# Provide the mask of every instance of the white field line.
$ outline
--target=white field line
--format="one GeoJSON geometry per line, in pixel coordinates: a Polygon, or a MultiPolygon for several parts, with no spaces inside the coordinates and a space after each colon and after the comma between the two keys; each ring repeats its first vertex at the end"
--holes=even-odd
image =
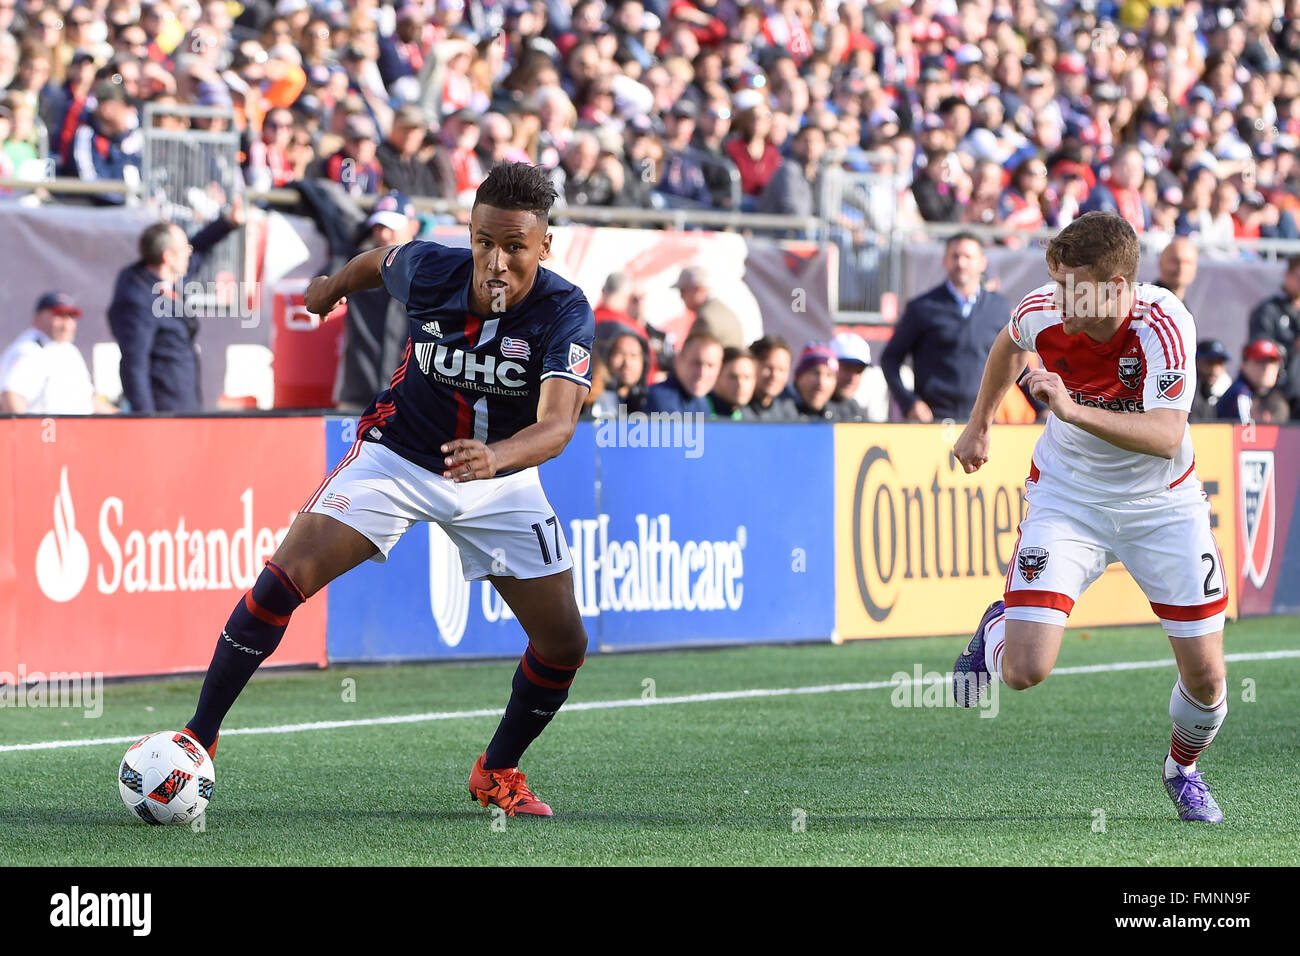
{"type": "MultiPolygon", "coordinates": [[[[562,709],[565,713],[626,708],[660,706],[749,699],[891,689],[935,683],[934,677],[901,681],[894,680],[765,689],[750,689],[650,698],[634,698],[566,704],[562,709]]],[[[501,716],[503,708],[487,708],[474,710],[428,713],[223,730],[222,736],[279,734],[356,727],[376,726],[501,716]]],[[[1052,673],[1053,677],[1173,667],[1176,662],[1172,659],[1139,661],[1057,668],[1052,673]]],[[[131,735],[93,739],[49,741],[23,744],[0,745],[0,753],[130,743],[142,735],[131,735]]],[[[1225,660],[1231,663],[1300,658],[1300,649],[1225,655],[1225,660]]]]}

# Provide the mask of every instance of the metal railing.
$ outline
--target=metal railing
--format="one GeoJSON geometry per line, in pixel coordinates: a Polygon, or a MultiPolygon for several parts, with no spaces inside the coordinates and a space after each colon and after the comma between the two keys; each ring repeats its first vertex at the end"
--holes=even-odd
{"type": "MultiPolygon", "coordinates": [[[[245,186],[240,161],[240,133],[233,127],[234,117],[230,109],[149,102],[144,105],[142,123],[141,190],[145,199],[156,204],[161,215],[191,234],[214,220],[233,197],[242,194],[245,186]],[[193,120],[218,119],[226,122],[225,130],[192,128],[193,120]],[[170,129],[158,127],[158,121],[168,118],[185,119],[186,128],[170,129]]],[[[207,259],[187,277],[189,281],[202,283],[205,289],[215,290],[221,278],[243,279],[245,255],[243,230],[236,230],[218,243],[207,259]]],[[[215,292],[203,294],[215,300],[215,292]]]]}
{"type": "Polygon", "coordinates": [[[897,179],[889,174],[850,172],[836,166],[823,170],[819,185],[819,208],[828,224],[827,238],[838,247],[839,266],[831,275],[830,307],[833,314],[846,313],[856,316],[880,314],[882,297],[901,285],[903,244],[898,242],[896,189],[897,179]]]}

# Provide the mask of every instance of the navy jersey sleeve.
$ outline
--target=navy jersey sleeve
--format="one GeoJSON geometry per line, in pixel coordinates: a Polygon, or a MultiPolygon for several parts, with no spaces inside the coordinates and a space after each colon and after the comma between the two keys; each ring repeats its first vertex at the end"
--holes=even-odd
{"type": "Polygon", "coordinates": [[[393,297],[409,308],[413,289],[441,282],[466,256],[466,250],[457,250],[432,241],[414,240],[391,249],[382,262],[381,271],[385,286],[393,297]]]}
{"type": "Polygon", "coordinates": [[[595,331],[594,312],[585,297],[577,290],[562,300],[559,313],[549,327],[542,367],[541,381],[557,376],[590,388],[592,353],[595,331]]]}

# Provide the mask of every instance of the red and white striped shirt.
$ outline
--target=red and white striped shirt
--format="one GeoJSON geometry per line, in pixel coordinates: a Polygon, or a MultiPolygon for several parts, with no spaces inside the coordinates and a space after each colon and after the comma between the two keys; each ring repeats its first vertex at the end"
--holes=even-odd
{"type": "MultiPolygon", "coordinates": [[[[1155,407],[1190,411],[1196,388],[1194,320],[1180,300],[1166,289],[1139,282],[1135,305],[1113,338],[1101,344],[1084,334],[1068,335],[1063,330],[1059,288],[1054,281],[1032,291],[1014,310],[1007,330],[1019,348],[1038,353],[1043,368],[1059,374],[1076,403],[1124,413],[1142,413],[1155,407]]],[[[1032,457],[1043,481],[1059,482],[1074,498],[1095,502],[1138,498],[1161,493],[1184,481],[1192,471],[1193,453],[1189,429],[1185,430],[1182,445],[1173,460],[1122,449],[1051,414],[1032,457]]]]}

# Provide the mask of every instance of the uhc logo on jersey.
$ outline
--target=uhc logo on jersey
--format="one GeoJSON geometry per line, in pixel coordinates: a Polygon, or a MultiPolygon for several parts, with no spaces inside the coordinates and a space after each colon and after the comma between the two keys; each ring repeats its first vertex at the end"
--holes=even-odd
{"type": "Polygon", "coordinates": [[[1139,387],[1142,376],[1142,360],[1140,355],[1123,355],[1118,360],[1118,376],[1122,384],[1131,391],[1139,387]]]}
{"type": "Polygon", "coordinates": [[[428,375],[431,370],[440,377],[470,384],[482,391],[509,393],[526,387],[525,366],[513,361],[499,361],[495,355],[470,352],[449,348],[445,345],[430,342],[416,344],[414,350],[421,372],[428,375]]]}
{"type": "Polygon", "coordinates": [[[1045,568],[1050,554],[1046,549],[1035,547],[1019,548],[1018,555],[1018,567],[1022,576],[1027,583],[1031,583],[1039,577],[1045,568]]]}
{"type": "Polygon", "coordinates": [[[590,351],[575,343],[570,343],[568,358],[568,371],[578,375],[587,375],[590,367],[590,351]]]}
{"type": "Polygon", "coordinates": [[[1182,394],[1185,387],[1185,375],[1181,372],[1161,372],[1157,378],[1157,387],[1159,395],[1163,398],[1176,401],[1182,394]]]}

